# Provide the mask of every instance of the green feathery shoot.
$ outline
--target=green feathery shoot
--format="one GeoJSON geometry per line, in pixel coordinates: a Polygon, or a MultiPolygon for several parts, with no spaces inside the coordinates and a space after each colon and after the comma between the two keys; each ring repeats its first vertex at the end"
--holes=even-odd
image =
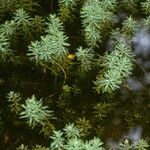
{"type": "Polygon", "coordinates": [[[133,68],[133,55],[131,51],[131,49],[126,43],[123,38],[122,40],[118,40],[115,46],[114,51],[111,52],[111,54],[106,53],[104,57],[103,58],[102,66],[104,67],[104,70],[98,74],[97,79],[94,83],[95,84],[95,88],[98,93],[103,92],[107,92],[111,93],[115,90],[119,88],[119,85],[123,83],[124,79],[128,77],[131,73],[133,68]]]}
{"type": "Polygon", "coordinates": [[[85,146],[85,150],[104,150],[103,146],[103,142],[101,141],[102,140],[96,137],[95,137],[89,141],[86,141],[85,146]]]}
{"type": "Polygon", "coordinates": [[[64,150],[82,150],[85,148],[83,146],[84,144],[82,140],[76,137],[77,138],[72,138],[68,140],[67,145],[64,146],[64,150]]]}
{"type": "Polygon", "coordinates": [[[27,12],[22,9],[17,9],[14,14],[14,18],[13,16],[14,22],[16,22],[16,24],[18,28],[26,33],[30,32],[29,31],[29,26],[31,25],[31,21],[32,19],[28,14],[27,12]]]}
{"type": "Polygon", "coordinates": [[[94,138],[90,140],[85,142],[80,138],[81,134],[80,128],[79,130],[76,126],[73,125],[75,124],[68,124],[62,131],[58,130],[60,131],[54,131],[52,136],[51,137],[52,141],[50,147],[53,150],[57,149],[66,150],[102,150],[103,148],[103,144],[99,138],[94,137],[94,138]],[[65,133],[63,132],[64,131],[65,131],[65,133]]]}
{"type": "Polygon", "coordinates": [[[86,44],[91,47],[95,47],[97,46],[97,42],[100,42],[101,40],[101,33],[111,25],[113,16],[112,12],[109,11],[109,10],[113,5],[112,3],[108,3],[105,1],[93,0],[94,1],[86,0],[80,12],[81,13],[82,23],[84,28],[85,40],[86,44]],[[106,2],[108,5],[105,4],[106,2]],[[105,5],[105,7],[101,7],[104,6],[105,5]]]}
{"type": "Polygon", "coordinates": [[[36,97],[33,95],[32,97],[27,99],[25,102],[26,103],[21,105],[21,107],[25,110],[22,110],[20,114],[20,118],[26,118],[27,120],[27,124],[28,122],[29,126],[33,127],[39,123],[43,125],[43,123],[46,119],[47,121],[49,117],[53,117],[53,111],[47,110],[48,108],[48,106],[43,106],[42,98],[40,101],[37,101],[36,97]]]}
{"type": "Polygon", "coordinates": [[[58,17],[57,18],[55,14],[53,15],[49,15],[47,19],[48,19],[47,23],[46,23],[48,27],[47,27],[46,31],[48,34],[52,34],[56,35],[57,33],[57,32],[65,30],[64,29],[63,24],[62,23],[58,17]]]}
{"type": "Polygon", "coordinates": [[[138,21],[134,20],[130,15],[123,23],[122,32],[128,37],[132,37],[135,32],[137,28],[138,23],[136,22],[138,21]]]}
{"type": "Polygon", "coordinates": [[[66,79],[66,74],[64,69],[63,66],[66,62],[67,54],[68,56],[68,51],[67,47],[71,45],[68,43],[67,42],[68,38],[64,33],[62,24],[59,19],[56,15],[49,15],[47,24],[48,26],[46,30],[47,34],[46,36],[41,36],[41,40],[32,42],[31,43],[28,47],[29,49],[27,54],[30,58],[30,60],[32,60],[36,61],[36,63],[41,65],[45,69],[51,70],[56,76],[60,70],[63,72],[64,76],[64,84],[66,79]],[[51,67],[48,66],[51,65],[51,67]]]}
{"type": "Polygon", "coordinates": [[[52,150],[58,149],[62,149],[65,141],[65,138],[63,136],[63,132],[59,130],[57,131],[53,131],[53,135],[50,137],[53,141],[50,146],[52,150]]]}
{"type": "Polygon", "coordinates": [[[148,150],[149,145],[148,144],[145,140],[141,139],[140,139],[135,143],[129,143],[131,142],[127,139],[126,139],[120,143],[119,144],[119,148],[118,146],[119,150],[148,150]]]}
{"type": "Polygon", "coordinates": [[[104,0],[100,1],[101,3],[101,7],[106,10],[113,11],[111,12],[115,11],[115,10],[117,6],[117,0],[104,0]]]}
{"type": "Polygon", "coordinates": [[[149,148],[148,149],[149,145],[150,144],[146,143],[148,142],[142,139],[139,139],[137,143],[133,144],[134,149],[137,150],[148,150],[149,148]]]}
{"type": "Polygon", "coordinates": [[[93,54],[91,49],[86,48],[86,49],[81,48],[83,47],[79,47],[77,50],[76,54],[77,58],[77,59],[80,63],[80,66],[79,70],[84,73],[84,72],[88,72],[86,71],[91,70],[92,61],[94,56],[94,54],[93,54]]]}
{"type": "Polygon", "coordinates": [[[7,21],[3,24],[0,25],[0,34],[1,34],[5,36],[10,39],[11,39],[12,35],[15,33],[16,27],[16,22],[15,24],[14,20],[10,20],[12,21],[7,21]]]}
{"type": "Polygon", "coordinates": [[[70,124],[66,125],[64,129],[63,129],[67,138],[69,139],[73,138],[80,137],[80,133],[81,133],[80,129],[75,126],[73,122],[72,124],[70,124]]]}
{"type": "Polygon", "coordinates": [[[59,19],[54,15],[50,15],[48,19],[49,22],[47,23],[48,25],[47,31],[46,29],[47,34],[44,38],[42,35],[41,40],[42,41],[38,41],[32,42],[30,46],[29,47],[29,51],[27,55],[31,57],[30,58],[31,60],[35,60],[38,63],[42,62],[43,63],[50,63],[54,64],[58,63],[58,64],[62,62],[66,57],[68,53],[68,51],[66,47],[70,46],[68,45],[71,45],[66,42],[68,38],[68,37],[64,35],[63,28],[61,23],[59,19]]]}

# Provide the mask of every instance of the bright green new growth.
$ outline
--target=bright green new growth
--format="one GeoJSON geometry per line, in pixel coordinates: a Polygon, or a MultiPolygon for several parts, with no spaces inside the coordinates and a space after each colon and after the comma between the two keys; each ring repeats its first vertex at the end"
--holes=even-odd
{"type": "Polygon", "coordinates": [[[92,140],[88,141],[87,140],[84,147],[86,147],[83,149],[88,150],[104,150],[103,146],[103,142],[97,137],[94,137],[92,140]]]}
{"type": "Polygon", "coordinates": [[[42,99],[39,101],[37,101],[36,97],[33,95],[32,97],[27,99],[25,102],[26,103],[21,105],[21,106],[24,110],[23,109],[21,113],[20,114],[20,118],[26,118],[27,120],[27,124],[28,122],[29,126],[35,127],[34,126],[39,123],[43,125],[43,122],[47,120],[48,120],[48,118],[53,116],[53,111],[48,110],[48,106],[43,106],[42,103],[42,99]]]}
{"type": "Polygon", "coordinates": [[[128,139],[126,139],[120,143],[119,144],[118,148],[120,149],[118,150],[148,150],[149,145],[148,144],[145,140],[141,139],[140,139],[135,143],[130,143],[128,139]]]}
{"type": "MultiPolygon", "coordinates": [[[[28,146],[26,146],[23,144],[22,144],[15,150],[105,150],[105,148],[103,148],[103,144],[99,138],[95,137],[89,141],[84,141],[78,138],[73,138],[68,141],[65,141],[65,138],[61,137],[63,136],[63,132],[59,131],[54,131],[54,135],[52,136],[51,137],[52,140],[55,140],[54,145],[59,142],[60,145],[52,148],[52,147],[49,148],[43,147],[39,145],[34,146],[32,149],[28,149],[28,146]],[[66,145],[62,145],[66,142],[67,142],[66,145]]],[[[129,139],[125,139],[119,143],[116,147],[107,147],[107,149],[112,150],[144,150],[148,150],[149,146],[147,142],[145,140],[141,139],[140,139],[135,143],[130,142],[129,139]]]]}
{"type": "Polygon", "coordinates": [[[122,31],[125,35],[129,37],[133,36],[133,35],[137,28],[137,22],[138,21],[134,20],[130,15],[123,23],[122,31]]]}
{"type": "Polygon", "coordinates": [[[51,137],[52,140],[50,148],[53,150],[59,149],[64,150],[102,150],[103,148],[103,144],[99,138],[95,138],[95,137],[89,141],[85,141],[85,142],[79,137],[81,137],[80,133],[81,135],[81,130],[77,128],[74,124],[69,124],[62,130],[64,131],[54,131],[53,135],[51,137]]]}
{"type": "Polygon", "coordinates": [[[28,33],[29,27],[31,24],[31,20],[32,20],[30,16],[29,16],[27,12],[22,9],[17,9],[19,10],[15,10],[17,11],[13,14],[16,16],[13,17],[14,21],[15,22],[16,22],[17,27],[21,30],[26,33],[28,33]]]}
{"type": "Polygon", "coordinates": [[[47,33],[47,35],[41,37],[41,41],[36,41],[32,42],[30,46],[29,45],[29,50],[27,55],[29,56],[31,60],[35,60],[38,63],[60,64],[65,60],[66,56],[68,53],[67,46],[71,45],[66,42],[68,38],[64,35],[62,23],[60,22],[59,18],[56,17],[56,15],[50,15],[48,19],[48,24],[47,22],[48,27],[46,31],[47,33]]]}
{"type": "Polygon", "coordinates": [[[63,147],[65,139],[63,136],[63,132],[59,130],[60,131],[53,131],[53,135],[50,137],[53,141],[50,146],[52,150],[64,148],[63,147]]]}
{"type": "Polygon", "coordinates": [[[133,145],[134,148],[138,150],[147,150],[149,146],[149,144],[147,143],[148,142],[142,139],[140,139],[137,143],[133,145]]]}
{"type": "Polygon", "coordinates": [[[98,47],[97,42],[100,42],[102,40],[101,33],[105,31],[104,30],[110,27],[112,23],[113,14],[108,10],[114,9],[114,7],[115,1],[111,1],[111,2],[106,0],[106,1],[93,0],[92,3],[90,0],[86,0],[80,12],[81,14],[82,22],[83,28],[84,26],[85,41],[87,45],[91,47],[96,47],[97,45],[98,47]]]}
{"type": "Polygon", "coordinates": [[[80,137],[80,133],[81,133],[80,129],[76,127],[72,122],[72,124],[68,123],[70,124],[66,125],[64,129],[63,129],[67,138],[69,139],[73,138],[80,137]]]}
{"type": "Polygon", "coordinates": [[[77,58],[77,59],[80,63],[80,68],[79,68],[82,73],[83,71],[83,73],[88,71],[91,70],[92,61],[94,56],[94,54],[93,54],[91,49],[86,48],[86,49],[81,48],[83,47],[79,47],[77,50],[76,54],[77,58]]]}
{"type": "Polygon", "coordinates": [[[124,79],[125,79],[130,75],[133,68],[133,55],[130,48],[125,41],[125,39],[122,39],[118,40],[113,51],[110,54],[106,53],[102,60],[102,62],[101,66],[104,67],[103,71],[101,71],[97,77],[96,81],[94,82],[96,91],[99,93],[102,92],[102,93],[107,92],[111,93],[115,90],[119,88],[119,86],[123,83],[124,79]]]}
{"type": "Polygon", "coordinates": [[[11,37],[14,33],[16,29],[16,22],[15,24],[14,20],[10,20],[12,21],[7,21],[3,24],[0,25],[0,34],[2,34],[8,38],[10,39],[11,37]]]}

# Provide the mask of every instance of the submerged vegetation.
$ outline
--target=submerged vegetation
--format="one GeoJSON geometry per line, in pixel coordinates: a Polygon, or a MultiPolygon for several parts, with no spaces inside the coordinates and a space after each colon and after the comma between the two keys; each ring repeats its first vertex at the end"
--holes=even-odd
{"type": "Polygon", "coordinates": [[[150,116],[150,57],[150,0],[54,0],[0,0],[0,150],[102,150],[106,149],[113,150],[149,150],[150,116]]]}

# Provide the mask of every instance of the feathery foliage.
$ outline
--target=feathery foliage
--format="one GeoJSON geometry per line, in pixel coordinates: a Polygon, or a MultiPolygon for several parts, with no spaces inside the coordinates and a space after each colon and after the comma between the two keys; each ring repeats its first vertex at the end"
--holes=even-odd
{"type": "Polygon", "coordinates": [[[115,90],[119,88],[119,84],[120,86],[123,82],[123,79],[127,78],[130,75],[133,68],[133,55],[131,49],[127,44],[124,39],[120,38],[122,39],[118,40],[113,51],[109,54],[107,52],[103,58],[101,66],[104,67],[104,70],[99,73],[95,82],[94,81],[96,91],[99,93],[101,92],[105,93],[104,92],[112,93],[115,90]]]}
{"type": "Polygon", "coordinates": [[[137,24],[138,24],[136,20],[134,20],[130,15],[123,23],[122,31],[126,36],[131,37],[132,37],[135,32],[137,28],[137,24]]]}
{"type": "Polygon", "coordinates": [[[80,137],[80,132],[81,132],[79,128],[77,128],[73,123],[71,124],[66,125],[64,129],[63,129],[67,138],[69,139],[72,138],[80,137]]]}
{"type": "Polygon", "coordinates": [[[63,146],[65,140],[63,136],[63,132],[59,130],[57,131],[53,131],[53,136],[52,134],[51,138],[53,141],[50,146],[52,150],[53,149],[61,149],[63,146]]]}
{"type": "Polygon", "coordinates": [[[43,63],[47,63],[58,64],[62,62],[65,58],[68,53],[67,47],[70,45],[66,42],[68,38],[64,34],[62,25],[58,17],[55,16],[57,15],[50,15],[48,19],[48,24],[47,22],[48,27],[46,30],[47,34],[46,36],[42,36],[41,39],[41,41],[36,41],[32,42],[30,46],[29,45],[29,50],[27,55],[29,56],[31,60],[35,60],[38,63],[42,62],[43,63]]]}
{"type": "MultiPolygon", "coordinates": [[[[100,150],[105,149],[132,150],[144,150],[149,149],[148,144],[145,140],[140,139],[142,134],[141,130],[149,127],[148,111],[149,105],[147,99],[149,98],[150,46],[150,18],[149,16],[150,0],[144,0],[75,0],[0,0],[0,120],[0,136],[1,142],[0,149],[14,149],[18,146],[17,150],[100,150]],[[112,138],[119,142],[107,141],[103,147],[103,143],[98,137],[105,139],[112,138]],[[124,130],[130,128],[127,134],[126,140],[124,136],[124,130]],[[38,101],[35,95],[43,97],[38,101]],[[58,118],[53,117],[53,111],[58,118]],[[22,91],[22,93],[17,93],[13,91],[22,91]],[[28,125],[34,130],[25,127],[28,125]],[[27,124],[22,123],[25,120],[27,124]],[[22,143],[29,145],[27,146],[23,145],[22,143]],[[49,107],[53,108],[52,112],[49,107]],[[66,123],[66,127],[62,128],[66,123]],[[136,128],[140,124],[141,127],[136,128]],[[134,125],[136,129],[132,129],[134,125]]],[[[144,131],[143,138],[147,137],[148,133],[144,131]]]]}
{"type": "Polygon", "coordinates": [[[13,16],[14,22],[16,22],[17,28],[24,32],[24,33],[28,33],[29,32],[29,28],[31,24],[31,20],[32,20],[28,13],[22,9],[17,9],[14,14],[14,18],[13,16]]]}
{"type": "Polygon", "coordinates": [[[101,34],[105,31],[104,30],[110,27],[112,23],[113,14],[112,13],[109,9],[112,9],[115,3],[115,1],[112,1],[112,3],[109,1],[105,1],[93,0],[91,4],[91,2],[90,0],[86,0],[80,12],[81,13],[82,23],[84,29],[85,41],[87,45],[91,47],[95,47],[99,45],[96,44],[102,40],[101,34]]]}
{"type": "Polygon", "coordinates": [[[28,122],[29,126],[33,127],[37,124],[39,123],[41,124],[50,117],[50,118],[53,117],[53,111],[51,111],[47,109],[49,107],[47,106],[43,106],[42,103],[42,99],[39,101],[37,101],[36,97],[33,95],[32,97],[27,99],[25,102],[26,103],[21,105],[21,106],[24,110],[21,111],[20,116],[21,120],[22,118],[26,118],[27,120],[27,124],[28,122]]]}
{"type": "Polygon", "coordinates": [[[15,24],[14,20],[10,20],[12,21],[7,21],[3,24],[0,25],[0,34],[4,35],[5,36],[10,39],[14,33],[16,29],[16,22],[15,24]]]}
{"type": "Polygon", "coordinates": [[[131,143],[131,145],[128,139],[125,139],[123,142],[119,143],[119,150],[132,150],[130,149],[135,150],[147,150],[147,149],[149,146],[145,140],[141,139],[139,139],[139,141],[135,143],[131,143]]]}
{"type": "Polygon", "coordinates": [[[80,63],[80,67],[79,70],[83,73],[87,72],[87,71],[91,70],[92,61],[94,56],[94,55],[91,49],[85,48],[87,49],[83,49],[82,47],[80,47],[76,50],[78,51],[75,53],[77,57],[77,59],[80,63]]]}
{"type": "Polygon", "coordinates": [[[68,124],[62,131],[58,130],[60,131],[54,131],[54,133],[51,137],[52,141],[53,140],[50,147],[51,147],[52,150],[56,149],[69,150],[102,150],[103,148],[103,144],[100,139],[95,137],[92,139],[88,141],[84,142],[80,137],[80,133],[81,133],[80,129],[78,129],[78,128],[73,125],[75,124],[68,124]],[[63,131],[64,131],[66,132],[64,133],[63,131]]]}

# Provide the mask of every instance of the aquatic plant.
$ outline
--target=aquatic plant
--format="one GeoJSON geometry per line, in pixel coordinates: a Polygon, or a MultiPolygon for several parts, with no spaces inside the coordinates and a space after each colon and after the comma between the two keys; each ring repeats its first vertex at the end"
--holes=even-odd
{"type": "Polygon", "coordinates": [[[67,124],[63,130],[64,130],[65,134],[68,139],[73,138],[80,137],[80,132],[81,132],[79,128],[77,128],[73,123],[71,124],[67,124]]]}
{"type": "Polygon", "coordinates": [[[80,12],[82,20],[82,24],[84,29],[84,35],[86,44],[91,47],[95,47],[98,46],[98,41],[99,43],[102,41],[102,37],[101,37],[102,32],[107,31],[107,27],[108,28],[111,26],[112,22],[113,14],[110,10],[115,8],[114,5],[116,4],[115,1],[103,1],[95,0],[91,2],[90,0],[86,0],[80,12]]]}
{"type": "Polygon", "coordinates": [[[47,109],[49,107],[47,106],[43,106],[42,103],[43,103],[42,100],[42,98],[39,102],[33,94],[31,98],[27,98],[24,105],[23,103],[21,106],[23,109],[20,114],[20,118],[22,119],[26,118],[24,119],[27,119],[27,124],[28,122],[29,126],[33,127],[38,124],[38,123],[43,124],[46,119],[47,121],[49,117],[53,117],[53,111],[51,111],[47,109]]]}
{"type": "Polygon", "coordinates": [[[7,21],[3,24],[0,25],[0,34],[1,34],[5,36],[10,39],[11,39],[12,35],[15,33],[16,27],[16,22],[15,24],[14,20],[10,20],[12,21],[7,21]]]}
{"type": "Polygon", "coordinates": [[[134,143],[130,144],[128,139],[125,139],[124,141],[119,144],[119,150],[131,150],[129,149],[136,150],[147,150],[149,146],[145,140],[141,139],[136,143],[134,143]]]}
{"type": "Polygon", "coordinates": [[[126,36],[130,37],[134,36],[133,35],[137,29],[138,24],[136,20],[134,20],[134,17],[133,19],[130,15],[123,23],[122,31],[126,36]]]}
{"type": "Polygon", "coordinates": [[[86,49],[88,48],[84,49],[81,47],[80,46],[77,50],[76,54],[75,52],[77,58],[77,62],[78,60],[80,65],[79,72],[82,73],[80,74],[85,73],[90,70],[91,70],[92,64],[92,62],[94,55],[91,49],[86,49]]]}
{"type": "Polygon", "coordinates": [[[81,130],[75,126],[73,125],[75,124],[69,124],[62,130],[64,131],[54,131],[53,135],[51,137],[52,141],[53,140],[50,147],[51,147],[52,150],[54,149],[71,150],[102,150],[103,148],[103,143],[100,139],[95,137],[92,139],[88,141],[86,141],[84,142],[80,137],[81,130]]]}
{"type": "Polygon", "coordinates": [[[150,122],[148,112],[149,106],[148,101],[149,97],[150,85],[149,75],[150,71],[150,16],[150,1],[148,0],[78,0],[12,0],[0,0],[0,103],[0,120],[2,130],[0,133],[1,144],[0,149],[15,149],[34,150],[38,149],[49,150],[96,150],[107,149],[107,141],[102,142],[100,138],[104,139],[114,138],[117,142],[112,143],[116,149],[139,149],[143,150],[148,149],[148,139],[146,130],[150,122]],[[129,133],[133,126],[137,126],[140,124],[145,132],[135,135],[129,133]],[[130,129],[127,137],[121,137],[123,133],[126,129],[130,129]],[[29,145],[27,146],[23,145],[22,143],[29,145]],[[31,135],[30,139],[27,135],[31,135]]]}
{"type": "Polygon", "coordinates": [[[99,93],[102,92],[106,92],[110,93],[119,88],[119,85],[122,84],[123,80],[128,77],[131,73],[133,69],[133,65],[134,55],[132,54],[132,50],[130,46],[128,46],[124,39],[120,38],[122,39],[118,40],[114,48],[114,49],[110,54],[106,53],[104,57],[102,58],[102,62],[101,66],[105,68],[101,71],[99,73],[97,76],[96,82],[95,80],[94,82],[96,91],[99,93]]]}
{"type": "Polygon", "coordinates": [[[43,66],[43,68],[51,70],[55,75],[57,74],[56,71],[57,70],[56,67],[63,71],[64,75],[64,78],[66,78],[66,74],[62,66],[63,66],[64,63],[67,55],[68,54],[68,50],[67,47],[71,44],[67,43],[67,40],[68,38],[64,33],[62,24],[59,19],[56,15],[49,15],[47,24],[48,26],[46,30],[47,35],[45,36],[41,36],[41,40],[32,42],[31,43],[29,46],[29,49],[27,55],[29,56],[30,60],[34,60],[37,64],[39,64],[43,66]],[[49,65],[53,65],[55,67],[55,71],[53,68],[54,67],[49,67],[49,65]]]}

